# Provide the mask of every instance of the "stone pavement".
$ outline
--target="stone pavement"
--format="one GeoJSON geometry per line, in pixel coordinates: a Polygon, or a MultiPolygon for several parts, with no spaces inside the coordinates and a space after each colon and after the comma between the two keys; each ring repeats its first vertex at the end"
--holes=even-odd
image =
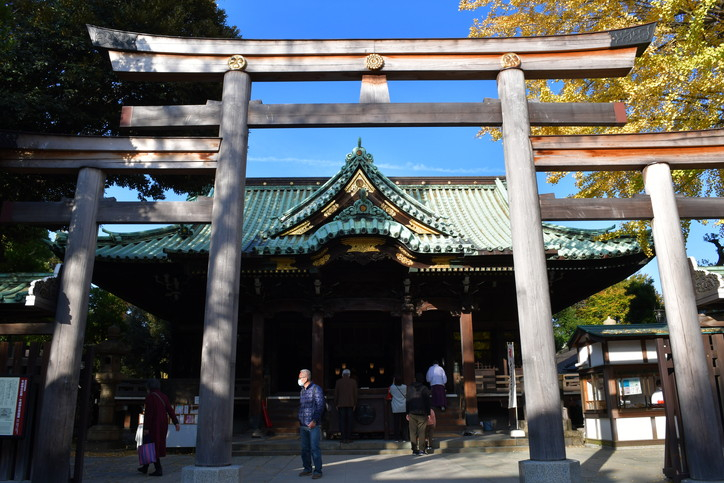
{"type": "MultiPolygon", "coordinates": [[[[528,451],[515,452],[467,453],[448,453],[423,456],[401,455],[323,455],[323,481],[348,482],[384,481],[407,482],[417,481],[425,482],[472,481],[490,483],[518,483],[518,461],[528,459],[528,451]]],[[[657,446],[613,449],[592,447],[570,447],[566,449],[567,457],[580,461],[584,483],[611,483],[616,482],[641,483],[667,482],[661,471],[664,459],[664,446],[657,446]]],[[[177,482],[181,480],[181,471],[184,466],[193,465],[195,457],[191,454],[173,454],[163,458],[164,476],[159,478],[144,475],[136,471],[138,456],[127,452],[120,455],[86,456],[83,481],[87,483],[142,482],[148,481],[167,482],[177,482]]],[[[244,482],[301,482],[310,479],[297,477],[302,468],[299,456],[282,456],[238,456],[233,458],[233,463],[243,467],[244,482]]]]}

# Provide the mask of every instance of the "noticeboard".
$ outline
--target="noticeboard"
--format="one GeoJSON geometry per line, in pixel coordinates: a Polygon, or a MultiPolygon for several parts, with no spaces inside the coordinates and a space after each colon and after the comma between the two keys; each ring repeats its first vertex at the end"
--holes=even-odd
{"type": "Polygon", "coordinates": [[[29,377],[0,377],[0,437],[19,437],[23,436],[26,411],[28,397],[29,377]]]}

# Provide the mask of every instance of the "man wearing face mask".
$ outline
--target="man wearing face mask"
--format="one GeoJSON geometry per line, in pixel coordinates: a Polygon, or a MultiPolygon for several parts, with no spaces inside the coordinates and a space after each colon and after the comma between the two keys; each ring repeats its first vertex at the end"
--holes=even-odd
{"type": "Polygon", "coordinates": [[[314,480],[322,477],[321,438],[321,426],[325,403],[323,389],[311,381],[311,372],[307,369],[302,369],[298,376],[298,383],[301,388],[300,393],[300,403],[298,415],[300,426],[301,454],[303,469],[299,476],[306,476],[311,475],[314,480]]]}

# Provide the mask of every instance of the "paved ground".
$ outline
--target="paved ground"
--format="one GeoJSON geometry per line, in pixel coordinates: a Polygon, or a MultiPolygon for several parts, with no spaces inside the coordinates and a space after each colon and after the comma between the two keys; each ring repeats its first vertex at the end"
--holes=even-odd
{"type": "MultiPolygon", "coordinates": [[[[406,482],[419,481],[425,482],[472,481],[490,483],[515,483],[519,482],[518,461],[528,459],[528,452],[473,453],[445,454],[423,456],[401,455],[323,455],[324,475],[321,481],[349,482],[384,481],[406,482]]],[[[664,446],[623,448],[617,450],[595,447],[567,448],[567,457],[580,461],[584,483],[610,483],[615,482],[650,483],[667,481],[661,472],[664,458],[664,446]]],[[[162,459],[165,476],[153,478],[137,472],[137,456],[128,454],[117,456],[86,456],[83,481],[87,483],[138,482],[144,481],[180,482],[182,467],[194,464],[194,455],[170,455],[162,459]]],[[[253,482],[299,482],[309,480],[297,476],[301,469],[300,457],[296,456],[242,456],[233,458],[233,464],[242,465],[244,481],[253,482]]]]}

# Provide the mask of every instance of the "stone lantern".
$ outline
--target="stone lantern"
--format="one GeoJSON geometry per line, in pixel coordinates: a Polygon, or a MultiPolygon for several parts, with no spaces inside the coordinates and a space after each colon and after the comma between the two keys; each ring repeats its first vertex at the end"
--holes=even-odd
{"type": "Polygon", "coordinates": [[[100,384],[101,391],[99,401],[99,409],[98,424],[89,428],[87,437],[89,441],[117,442],[121,439],[122,428],[115,423],[115,397],[117,384],[125,378],[121,373],[121,357],[130,351],[130,347],[120,340],[120,329],[114,325],[109,327],[106,340],[96,345],[96,353],[100,360],[100,370],[95,376],[96,381],[100,384]]]}

